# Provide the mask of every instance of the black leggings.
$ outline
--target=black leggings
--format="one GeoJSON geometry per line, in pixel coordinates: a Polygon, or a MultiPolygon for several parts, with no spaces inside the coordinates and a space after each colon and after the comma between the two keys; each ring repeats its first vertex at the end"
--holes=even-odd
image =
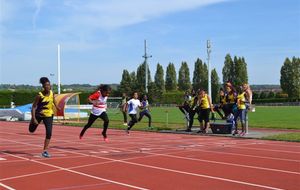
{"type": "Polygon", "coordinates": [[[151,120],[152,122],[151,113],[150,115],[149,111],[142,111],[141,113],[140,111],[138,122],[139,120],[140,122],[145,115],[148,119],[148,127],[151,127],[151,120]]]}
{"type": "Polygon", "coordinates": [[[51,117],[41,117],[37,116],[36,119],[38,122],[38,124],[34,124],[32,119],[29,125],[29,132],[34,133],[41,121],[43,121],[44,125],[45,125],[46,133],[46,139],[51,139],[52,133],[53,120],[53,116],[51,117]]]}
{"type": "Polygon", "coordinates": [[[107,127],[108,129],[109,120],[106,112],[103,112],[101,115],[97,116],[91,113],[88,120],[88,123],[85,125],[80,134],[80,136],[83,136],[85,132],[88,128],[90,128],[97,118],[101,118],[104,122],[103,125],[103,129],[102,134],[105,138],[106,137],[107,127]]]}
{"type": "Polygon", "coordinates": [[[194,119],[195,114],[199,112],[198,111],[197,109],[195,110],[190,110],[189,115],[189,120],[190,118],[189,123],[188,129],[191,129],[193,127],[194,119]]]}
{"type": "Polygon", "coordinates": [[[128,128],[129,131],[138,121],[137,118],[137,115],[135,114],[129,114],[130,118],[131,116],[131,121],[129,121],[128,128]]]}

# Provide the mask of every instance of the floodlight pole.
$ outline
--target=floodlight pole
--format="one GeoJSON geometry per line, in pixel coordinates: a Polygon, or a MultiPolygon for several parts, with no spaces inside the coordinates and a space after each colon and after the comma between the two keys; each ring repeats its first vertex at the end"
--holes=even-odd
{"type": "Polygon", "coordinates": [[[60,61],[60,44],[58,44],[57,49],[57,58],[58,72],[58,85],[57,83],[58,89],[58,94],[60,94],[61,90],[60,85],[61,87],[61,79],[60,74],[61,76],[60,66],[61,62],[60,61]]]}
{"type": "Polygon", "coordinates": [[[211,45],[210,40],[207,40],[207,52],[208,58],[207,56],[208,68],[208,94],[211,98],[212,97],[211,90],[211,76],[210,61],[211,45]]]}
{"type": "Polygon", "coordinates": [[[147,94],[148,92],[148,68],[147,59],[152,57],[152,55],[148,55],[147,52],[147,43],[145,39],[144,42],[144,55],[142,56],[145,60],[144,59],[145,67],[145,90],[147,94]]]}

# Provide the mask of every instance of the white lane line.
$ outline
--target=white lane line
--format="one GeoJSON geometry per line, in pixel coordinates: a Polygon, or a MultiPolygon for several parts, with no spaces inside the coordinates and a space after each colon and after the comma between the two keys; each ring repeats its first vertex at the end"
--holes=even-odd
{"type": "MultiPolygon", "coordinates": [[[[166,171],[176,173],[194,176],[223,181],[234,183],[238,184],[251,186],[256,187],[264,188],[274,190],[284,190],[279,188],[268,186],[252,183],[241,181],[224,178],[212,176],[201,174],[199,174],[177,170],[166,168],[149,165],[144,164],[140,164],[132,162],[125,161],[119,160],[103,157],[97,156],[93,156],[93,157],[105,159],[122,163],[132,165],[148,168],[149,168],[166,171]]],[[[27,143],[22,143],[15,141],[15,143],[26,144],[33,146],[40,146],[27,143]]],[[[83,153],[81,153],[73,152],[74,154],[78,154],[82,155],[91,156],[83,153]]],[[[68,169],[52,165],[54,166],[52,167],[57,167],[60,169],[69,171],[68,170],[68,169]]],[[[31,161],[38,163],[44,164],[45,165],[49,165],[45,163],[32,160],[31,161]]],[[[72,151],[62,150],[60,151],[65,152],[70,152],[72,151]]],[[[92,177],[91,178],[93,177],[88,174],[85,175],[92,177]]],[[[74,171],[74,172],[78,173],[77,172],[78,171],[74,171]]],[[[13,140],[9,140],[7,141],[11,141],[13,140]]],[[[74,170],[70,170],[70,172],[72,171],[74,170]]],[[[78,172],[79,173],[81,173],[82,172],[78,172]]]]}
{"type": "Polygon", "coordinates": [[[76,189],[80,189],[93,188],[97,187],[100,188],[99,186],[109,185],[112,183],[100,183],[96,184],[86,185],[74,186],[66,187],[56,188],[52,188],[48,190],[61,190],[76,189]]]}
{"type": "Polygon", "coordinates": [[[0,183],[0,187],[1,186],[9,190],[15,190],[15,189],[2,183],[0,183]]]}
{"type": "MultiPolygon", "coordinates": [[[[49,164],[35,160],[29,160],[30,161],[36,163],[59,169],[60,170],[66,171],[80,175],[87,177],[104,181],[119,185],[136,189],[143,190],[150,190],[145,188],[144,188],[128,184],[119,182],[112,180],[95,176],[81,172],[80,172],[73,170],[58,166],[51,164],[49,164]]],[[[19,156],[18,157],[23,159],[25,160],[28,160],[27,158],[19,156]]],[[[8,153],[4,153],[12,156],[16,156],[8,153]]]]}
{"type": "Polygon", "coordinates": [[[0,156],[0,161],[4,161],[8,159],[1,157],[0,156]]]}
{"type": "MultiPolygon", "coordinates": [[[[56,170],[51,170],[43,172],[39,172],[28,174],[17,176],[16,176],[5,178],[0,179],[0,181],[5,181],[15,179],[28,177],[38,175],[44,174],[51,173],[59,171],[63,171],[60,169],[54,169],[56,170]]],[[[87,164],[78,166],[74,166],[66,169],[75,169],[84,168],[86,167],[103,165],[113,163],[118,161],[120,160],[109,160],[109,161],[93,163],[91,164],[87,164]]],[[[145,156],[139,156],[123,159],[119,159],[124,161],[128,160],[132,160],[137,159],[150,157],[154,157],[157,155],[149,155],[145,156]]],[[[42,159],[35,159],[41,161],[46,159],[44,158],[42,159]]],[[[175,153],[180,153],[184,151],[178,151],[175,153]]],[[[86,159],[86,156],[77,156],[80,157],[85,157],[86,159]]],[[[27,160],[20,160],[23,161],[29,161],[27,160]]],[[[51,158],[51,160],[54,160],[54,158],[51,158]]],[[[93,157],[95,156],[90,156],[93,157]]]]}

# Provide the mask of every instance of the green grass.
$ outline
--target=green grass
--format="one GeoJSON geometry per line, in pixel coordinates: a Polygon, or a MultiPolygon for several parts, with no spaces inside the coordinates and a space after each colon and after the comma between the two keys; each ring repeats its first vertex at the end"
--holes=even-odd
{"type": "MultiPolygon", "coordinates": [[[[285,129],[300,129],[300,107],[256,107],[256,112],[252,113],[249,113],[249,128],[262,128],[285,129]]],[[[170,130],[175,129],[182,129],[186,127],[184,122],[183,115],[177,108],[165,108],[152,108],[151,112],[153,121],[151,126],[155,127],[150,131],[170,130]]],[[[122,114],[118,111],[114,110],[109,110],[108,113],[110,120],[109,128],[120,129],[124,130],[127,126],[123,126],[123,118],[122,114]]],[[[276,140],[291,141],[300,142],[300,133],[294,132],[289,133],[274,135],[262,138],[263,139],[272,140],[276,140]]],[[[148,119],[145,117],[141,122],[136,124],[133,128],[135,130],[148,131],[148,119]]],[[[87,118],[83,119],[82,118],[80,123],[75,123],[71,121],[65,125],[79,126],[83,127],[87,121],[87,118]]],[[[102,122],[99,118],[92,127],[102,127],[102,122]]],[[[197,119],[196,114],[195,119],[194,126],[199,126],[197,119]]]]}
{"type": "Polygon", "coordinates": [[[300,142],[300,133],[283,133],[285,134],[272,135],[272,136],[264,137],[261,139],[272,140],[287,141],[300,142]]]}
{"type": "MultiPolygon", "coordinates": [[[[249,127],[256,128],[262,128],[285,129],[300,129],[300,106],[288,107],[262,107],[256,106],[256,112],[252,113],[249,113],[249,127]]],[[[184,128],[185,124],[184,125],[183,115],[177,108],[171,107],[166,107],[162,108],[152,108],[151,112],[152,116],[153,124],[155,130],[184,128]],[[168,116],[168,122],[166,121],[168,116]]],[[[123,117],[121,113],[114,110],[109,110],[108,112],[110,120],[111,121],[110,126],[114,128],[124,128],[122,124],[123,117]]],[[[133,127],[136,129],[143,129],[147,128],[147,118],[145,117],[142,122],[133,127]]],[[[197,116],[196,114],[194,125],[195,126],[199,125],[198,121],[196,120],[197,116]]]]}

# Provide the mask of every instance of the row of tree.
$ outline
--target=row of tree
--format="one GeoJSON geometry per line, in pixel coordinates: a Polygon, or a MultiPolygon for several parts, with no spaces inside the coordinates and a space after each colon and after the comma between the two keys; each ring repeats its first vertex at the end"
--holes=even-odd
{"type": "Polygon", "coordinates": [[[288,94],[289,98],[296,98],[300,99],[300,58],[293,57],[291,60],[288,58],[286,58],[282,67],[281,68],[281,73],[280,84],[283,91],[288,94]]]}
{"type": "MultiPolygon", "coordinates": [[[[154,77],[154,81],[152,81],[149,67],[144,63],[139,65],[136,72],[130,72],[127,70],[123,70],[122,79],[120,83],[120,92],[130,93],[134,91],[145,93],[145,71],[146,65],[148,68],[148,76],[149,86],[148,84],[149,95],[154,99],[161,96],[164,92],[184,91],[192,89],[196,90],[201,89],[208,90],[208,69],[207,64],[198,58],[194,64],[194,69],[193,73],[192,82],[191,80],[189,67],[187,63],[183,61],[180,68],[178,72],[178,79],[177,74],[174,63],[169,63],[166,69],[166,74],[161,64],[157,63],[156,71],[154,77]]],[[[247,65],[244,58],[235,56],[233,60],[229,54],[225,58],[223,70],[223,83],[231,81],[237,86],[248,82],[247,65]]],[[[218,92],[221,85],[219,76],[215,68],[211,71],[212,99],[217,102],[218,96],[218,92]]]]}

